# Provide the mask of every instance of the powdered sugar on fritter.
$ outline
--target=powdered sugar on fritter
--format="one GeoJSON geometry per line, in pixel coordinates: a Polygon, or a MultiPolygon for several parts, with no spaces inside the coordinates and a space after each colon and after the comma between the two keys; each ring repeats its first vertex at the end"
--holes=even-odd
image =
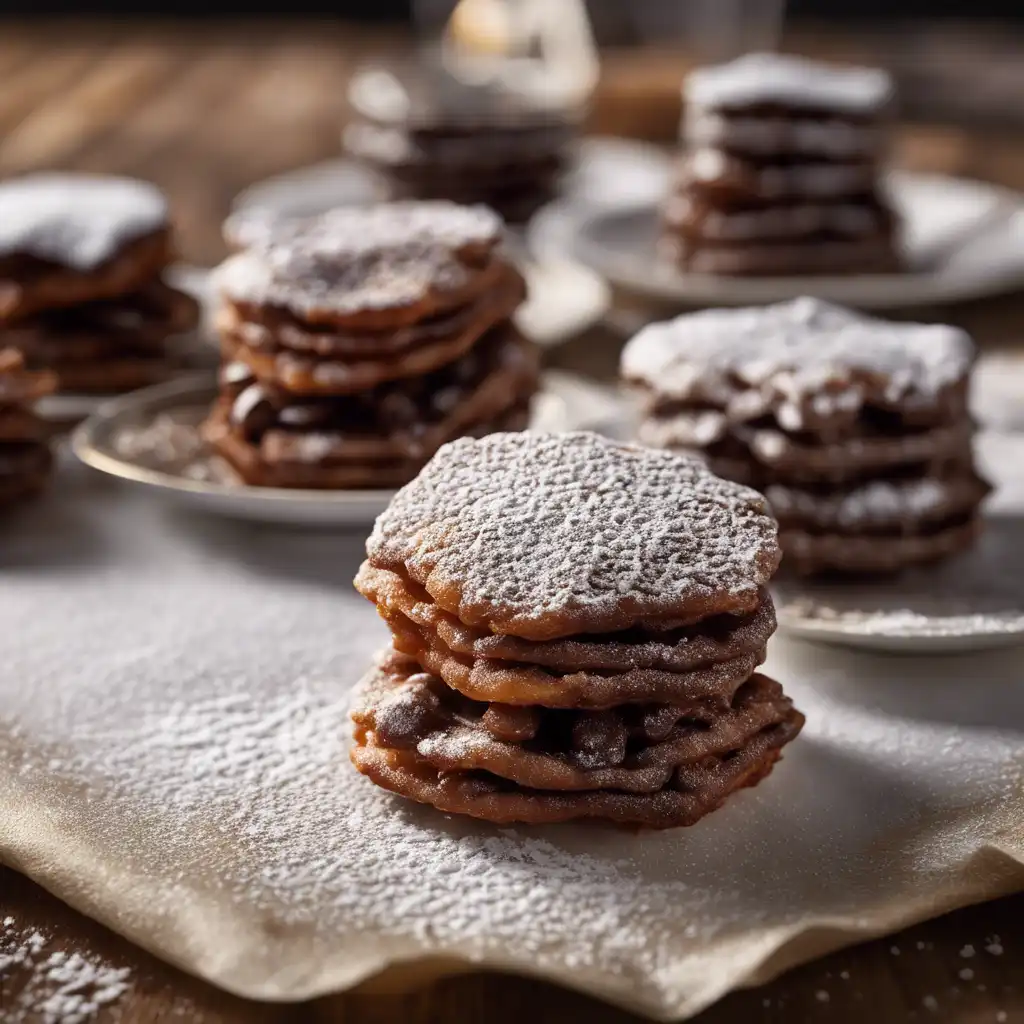
{"type": "Polygon", "coordinates": [[[785,430],[798,430],[830,418],[849,419],[866,403],[909,408],[941,406],[962,385],[973,364],[975,348],[968,334],[953,326],[891,322],[867,317],[849,309],[807,297],[768,306],[701,311],[645,327],[625,346],[621,363],[622,377],[667,400],[705,403],[725,411],[731,421],[754,419],[771,411],[785,430]]]}
{"type": "Polygon", "coordinates": [[[215,272],[216,288],[232,300],[288,308],[300,314],[316,309],[343,313],[404,307],[422,300],[429,292],[454,290],[465,285],[471,273],[458,254],[468,246],[495,246],[502,232],[502,220],[485,206],[465,207],[447,201],[390,203],[363,208],[337,208],[317,217],[276,222],[244,235],[243,242],[251,247],[227,259],[215,272]]]}
{"type": "Polygon", "coordinates": [[[768,52],[748,53],[732,62],[694,70],[684,81],[683,92],[686,101],[696,106],[712,109],[741,108],[748,105],[776,103],[815,110],[833,110],[858,115],[873,113],[886,104],[891,97],[893,86],[889,75],[880,69],[816,62],[800,56],[768,52]]]}
{"type": "Polygon", "coordinates": [[[167,225],[168,209],[165,197],[155,186],[133,179],[74,173],[52,173],[26,175],[0,184],[0,255],[27,255],[83,271],[92,270],[113,257],[127,244],[167,225]]]}
{"type": "Polygon", "coordinates": [[[530,624],[551,615],[572,617],[576,628],[562,633],[610,629],[623,600],[633,601],[642,615],[671,617],[689,604],[730,594],[753,594],[773,573],[777,562],[776,529],[758,493],[714,476],[697,458],[620,444],[591,433],[579,432],[560,435],[498,433],[478,441],[464,438],[443,447],[414,482],[403,488],[378,520],[366,546],[370,563],[392,569],[403,567],[422,583],[431,574],[444,581],[457,581],[463,604],[493,609],[495,620],[514,624],[500,631],[532,636],[530,624]]]}
{"type": "Polygon", "coordinates": [[[878,320],[821,300],[805,297],[764,307],[706,310],[645,327],[629,343],[623,353],[622,370],[626,378],[680,399],[724,397],[741,388],[773,388],[793,398],[838,391],[854,385],[858,374],[885,381],[886,391],[894,399],[930,399],[943,389],[959,382],[971,369],[975,346],[965,332],[953,326],[903,323],[878,320]]]}

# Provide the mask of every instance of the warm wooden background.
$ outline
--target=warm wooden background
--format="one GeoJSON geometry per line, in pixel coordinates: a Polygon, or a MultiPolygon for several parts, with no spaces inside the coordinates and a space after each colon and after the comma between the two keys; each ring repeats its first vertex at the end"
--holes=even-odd
{"type": "MultiPolygon", "coordinates": [[[[71,168],[130,174],[154,180],[168,191],[175,205],[183,257],[192,262],[210,264],[224,254],[218,228],[237,190],[269,174],[337,155],[345,84],[357,58],[403,52],[404,42],[335,25],[204,25],[200,31],[183,26],[67,24],[3,27],[0,37],[0,176],[37,168],[71,168]]],[[[974,908],[806,966],[755,992],[737,993],[700,1017],[701,1024],[818,1021],[851,1024],[933,1020],[972,1024],[1024,1024],[1024,901],[1021,896],[974,908]],[[969,944],[978,952],[969,960],[960,954],[969,944]]],[[[245,1021],[489,1022],[589,1020],[597,1024],[633,1020],[628,1015],[541,983],[491,975],[451,979],[406,996],[363,994],[337,997],[301,1007],[262,1007],[229,997],[168,968],[68,909],[20,876],[0,868],[0,921],[20,937],[38,930],[48,941],[46,952],[78,952],[95,963],[131,968],[130,990],[97,1018],[101,1021],[147,1022],[173,1019],[222,1024],[245,1021]]],[[[1003,124],[946,124],[932,115],[902,132],[899,160],[905,165],[978,177],[1024,188],[1024,136],[1003,124]]],[[[594,113],[594,129],[669,137],[677,114],[676,86],[686,60],[677,53],[609,54],[594,113]]],[[[949,314],[973,329],[983,343],[1014,344],[1024,332],[1024,299],[1019,296],[957,308],[949,314]]],[[[589,337],[557,351],[552,361],[580,371],[607,374],[614,368],[615,342],[589,337]]],[[[44,1018],[16,1009],[32,973],[27,968],[0,969],[0,1021],[21,1024],[44,1018]]],[[[808,35],[798,42],[814,52],[861,55],[856,40],[808,35]]],[[[955,31],[940,42],[955,49],[955,31]]]]}

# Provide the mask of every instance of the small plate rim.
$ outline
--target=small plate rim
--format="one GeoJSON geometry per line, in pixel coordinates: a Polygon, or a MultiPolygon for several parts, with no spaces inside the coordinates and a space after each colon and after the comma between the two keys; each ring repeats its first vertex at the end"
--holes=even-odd
{"type": "MultiPolygon", "coordinates": [[[[217,392],[216,377],[208,372],[195,373],[104,401],[70,433],[69,448],[77,460],[92,469],[129,484],[152,488],[176,502],[186,503],[209,514],[270,523],[300,522],[343,527],[370,522],[388,503],[399,488],[338,490],[324,489],[257,487],[190,478],[120,457],[108,449],[107,438],[118,422],[131,417],[154,416],[159,412],[186,405],[197,406],[212,401],[217,392]]],[[[564,417],[567,426],[550,428],[608,430],[622,413],[614,391],[579,375],[556,370],[546,370],[537,396],[548,395],[562,406],[556,410],[556,419],[564,417]],[[574,405],[594,405],[592,418],[573,414],[574,405]]]]}
{"type": "Polygon", "coordinates": [[[966,653],[1003,649],[1024,645],[1024,625],[1015,630],[969,630],[942,633],[912,632],[901,634],[888,631],[874,631],[846,626],[833,622],[819,622],[790,613],[780,606],[777,611],[779,633],[787,637],[818,643],[883,654],[923,655],[955,652],[966,653]]]}
{"type": "MultiPolygon", "coordinates": [[[[136,484],[158,487],[164,490],[231,499],[238,496],[238,488],[232,485],[210,481],[195,481],[112,456],[96,443],[96,433],[105,427],[109,428],[117,418],[161,402],[208,394],[211,401],[216,396],[216,379],[208,373],[195,373],[104,401],[71,433],[70,442],[72,452],[84,464],[108,475],[136,484]]],[[[258,491],[258,498],[270,502],[286,502],[291,505],[307,502],[333,501],[343,508],[358,501],[387,500],[394,493],[394,489],[369,489],[342,491],[264,487],[246,489],[249,496],[258,491]]]]}

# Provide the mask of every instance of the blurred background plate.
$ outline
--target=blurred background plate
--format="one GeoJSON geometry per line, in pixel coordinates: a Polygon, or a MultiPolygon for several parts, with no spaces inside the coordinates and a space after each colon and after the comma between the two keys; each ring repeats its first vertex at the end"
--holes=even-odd
{"type": "Polygon", "coordinates": [[[808,294],[868,310],[967,301],[1024,287],[1024,195],[998,186],[938,175],[893,171],[887,181],[892,202],[904,221],[903,241],[908,270],[902,273],[840,276],[736,277],[683,273],[656,255],[655,245],[660,227],[659,201],[649,199],[640,205],[598,208],[562,207],[534,228],[535,246],[547,256],[563,248],[627,293],[662,303],[684,306],[761,304],[808,294]]]}
{"type": "MultiPolygon", "coordinates": [[[[388,503],[395,490],[330,491],[251,487],[230,481],[221,464],[204,450],[196,428],[207,413],[217,393],[216,381],[207,373],[144,389],[104,403],[72,435],[72,449],[82,462],[106,474],[151,488],[176,504],[219,515],[274,524],[331,527],[368,527],[388,503]]],[[[613,431],[622,409],[613,391],[570,374],[551,372],[544,374],[541,391],[537,395],[530,429],[545,431],[584,429],[613,431]]]]}
{"type": "Polygon", "coordinates": [[[780,580],[773,588],[781,631],[801,638],[887,653],[932,654],[975,651],[1024,644],[1024,434],[986,431],[977,436],[977,450],[981,472],[998,487],[985,506],[983,535],[971,550],[944,563],[877,580],[835,582],[780,580]]]}

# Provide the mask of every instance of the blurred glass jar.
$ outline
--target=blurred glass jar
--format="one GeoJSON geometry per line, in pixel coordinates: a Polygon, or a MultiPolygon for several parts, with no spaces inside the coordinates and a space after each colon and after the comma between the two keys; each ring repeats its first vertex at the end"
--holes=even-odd
{"type": "Polygon", "coordinates": [[[454,4],[445,0],[414,0],[413,11],[416,27],[424,42],[438,41],[443,63],[450,73],[468,84],[497,86],[522,95],[538,106],[560,109],[583,108],[597,83],[599,68],[598,56],[584,0],[461,0],[454,4]]]}

